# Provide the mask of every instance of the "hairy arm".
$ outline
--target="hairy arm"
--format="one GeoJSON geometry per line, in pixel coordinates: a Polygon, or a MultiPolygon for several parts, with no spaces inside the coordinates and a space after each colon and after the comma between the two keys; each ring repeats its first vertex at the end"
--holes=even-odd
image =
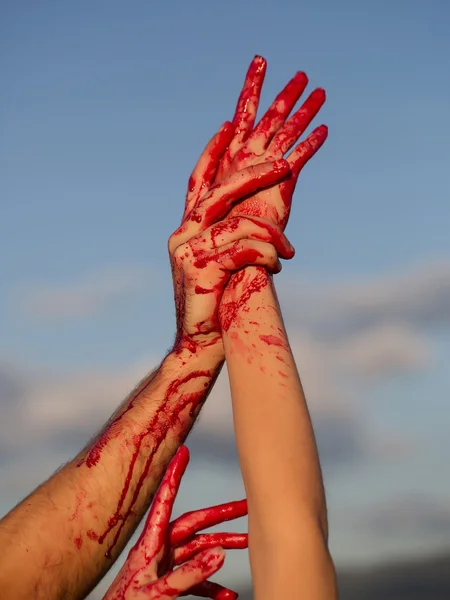
{"type": "Polygon", "coordinates": [[[72,461],[61,469],[10,512],[0,523],[0,598],[19,600],[23,599],[83,598],[107,571],[126,543],[148,507],[168,463],[188,433],[220,370],[223,360],[222,347],[217,345],[198,349],[194,352],[185,348],[176,349],[166,357],[157,371],[146,378],[126,401],[97,438],[72,461]]]}
{"type": "Polygon", "coordinates": [[[234,271],[248,264],[261,265],[273,271],[278,269],[277,252],[288,257],[290,250],[282,233],[261,221],[255,222],[242,217],[234,220],[232,228],[217,223],[236,201],[249,194],[278,182],[289,174],[290,168],[286,161],[272,161],[236,171],[216,185],[212,185],[212,178],[235,130],[226,122],[206,147],[191,176],[182,223],[168,241],[174,286],[177,321],[176,345],[157,371],[144,380],[114,416],[97,439],[78,456],[42,485],[0,522],[0,598],[35,599],[83,598],[109,568],[124,546],[149,504],[169,461],[186,437],[223,364],[224,354],[217,316],[217,310],[223,290],[234,271]]]}

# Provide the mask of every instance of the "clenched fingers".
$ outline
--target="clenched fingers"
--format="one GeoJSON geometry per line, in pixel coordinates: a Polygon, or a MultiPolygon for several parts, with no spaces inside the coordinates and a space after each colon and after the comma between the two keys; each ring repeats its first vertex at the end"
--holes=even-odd
{"type": "Polygon", "coordinates": [[[236,215],[213,225],[197,236],[191,239],[188,243],[194,254],[203,251],[216,249],[241,239],[252,239],[272,243],[278,254],[282,258],[289,259],[293,257],[296,252],[281,229],[270,221],[262,218],[250,216],[242,216],[236,215]]]}

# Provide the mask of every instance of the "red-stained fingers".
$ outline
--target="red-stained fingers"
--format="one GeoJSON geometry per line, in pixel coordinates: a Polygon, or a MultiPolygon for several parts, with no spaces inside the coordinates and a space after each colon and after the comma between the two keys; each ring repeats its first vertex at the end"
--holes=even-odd
{"type": "Polygon", "coordinates": [[[272,104],[263,116],[248,138],[244,146],[243,152],[250,152],[257,156],[263,154],[273,136],[282,126],[293,108],[307,86],[308,78],[304,72],[298,72],[278,95],[272,104]]]}
{"type": "Polygon", "coordinates": [[[235,203],[247,196],[252,194],[261,189],[278,183],[290,175],[290,168],[288,163],[283,159],[272,162],[267,162],[245,168],[235,173],[222,182],[213,186],[210,190],[198,203],[185,220],[191,223],[191,230],[196,230],[193,234],[203,230],[224,217],[235,203]]]}
{"type": "Polygon", "coordinates": [[[175,565],[182,564],[200,551],[203,550],[220,546],[225,549],[246,549],[248,546],[248,533],[231,533],[221,532],[217,533],[195,535],[187,542],[174,550],[174,559],[175,565]]]}
{"type": "Polygon", "coordinates": [[[212,507],[199,510],[191,511],[182,515],[170,523],[170,545],[176,546],[188,540],[191,536],[204,529],[241,517],[246,516],[248,511],[247,500],[243,500],[226,503],[212,507]]]}
{"type": "Polygon", "coordinates": [[[188,243],[195,256],[198,252],[216,249],[241,239],[252,239],[267,242],[272,244],[281,258],[290,259],[294,256],[295,250],[281,229],[270,221],[259,217],[237,215],[215,224],[197,236],[191,239],[188,243]]]}
{"type": "Polygon", "coordinates": [[[324,143],[328,135],[328,127],[325,125],[320,125],[303,141],[295,148],[287,158],[287,160],[291,166],[292,176],[287,183],[290,184],[297,179],[302,169],[306,164],[316,153],[324,143]]]}
{"type": "Polygon", "coordinates": [[[230,145],[230,152],[232,156],[239,148],[248,136],[252,130],[256,117],[261,91],[265,76],[267,65],[266,60],[260,56],[255,56],[251,63],[247,72],[243,87],[239,96],[233,119],[233,124],[235,127],[235,135],[230,145]]]}
{"type": "Polygon", "coordinates": [[[273,138],[268,148],[268,155],[271,160],[282,157],[297,141],[317,114],[326,99],[326,95],[324,89],[318,88],[312,92],[303,104],[283,126],[273,138]]]}
{"type": "Polygon", "coordinates": [[[232,139],[234,132],[234,125],[230,122],[225,122],[209,142],[200,157],[189,179],[184,213],[182,221],[192,210],[197,202],[206,191],[211,186],[216,174],[220,160],[232,139]]]}
{"type": "MultiPolygon", "coordinates": [[[[216,266],[221,270],[228,273],[241,269],[249,265],[259,266],[263,266],[270,272],[274,274],[279,273],[282,268],[276,249],[272,244],[255,240],[240,240],[223,246],[215,250],[203,252],[197,256],[194,262],[195,269],[203,269],[212,264],[216,266]]],[[[216,288],[211,288],[210,290],[206,289],[200,293],[214,292],[216,288]]]]}
{"type": "Polygon", "coordinates": [[[213,600],[236,600],[239,596],[237,593],[216,583],[210,581],[206,581],[202,583],[195,586],[188,590],[187,594],[195,596],[209,598],[213,600]]]}
{"type": "Polygon", "coordinates": [[[143,594],[148,593],[148,598],[153,600],[168,599],[174,599],[191,588],[205,581],[222,567],[225,559],[225,552],[221,547],[215,547],[201,552],[184,564],[155,582],[141,588],[143,594]]]}
{"type": "Polygon", "coordinates": [[[174,502],[184,473],[189,461],[189,449],[185,446],[181,446],[169,464],[154,499],[143,530],[135,546],[133,547],[132,552],[140,557],[144,562],[150,557],[156,557],[161,551],[167,541],[167,533],[174,502]]]}

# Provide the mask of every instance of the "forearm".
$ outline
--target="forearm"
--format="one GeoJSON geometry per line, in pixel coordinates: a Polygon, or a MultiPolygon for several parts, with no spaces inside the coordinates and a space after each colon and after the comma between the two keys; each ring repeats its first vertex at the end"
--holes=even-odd
{"type": "MultiPolygon", "coordinates": [[[[309,576],[314,577],[310,564],[326,566],[328,562],[326,504],[316,444],[309,414],[297,370],[288,341],[271,279],[264,270],[250,267],[236,275],[227,289],[220,308],[224,345],[231,388],[237,444],[249,506],[250,555],[256,598],[269,598],[276,588],[276,595],[282,597],[280,586],[285,586],[286,595],[297,589],[303,592],[314,589],[315,583],[306,581],[309,576]],[[278,557],[281,552],[285,559],[280,562],[278,557]]],[[[307,596],[317,598],[332,598],[328,589],[324,593],[307,596]]]]}
{"type": "Polygon", "coordinates": [[[222,347],[208,347],[192,352],[186,349],[170,353],[157,371],[140,384],[110,421],[102,433],[75,459],[66,465],[4,518],[0,524],[0,541],[2,550],[0,562],[0,597],[11,598],[83,598],[109,568],[128,540],[148,506],[168,463],[187,435],[220,370],[223,360],[222,347]]]}

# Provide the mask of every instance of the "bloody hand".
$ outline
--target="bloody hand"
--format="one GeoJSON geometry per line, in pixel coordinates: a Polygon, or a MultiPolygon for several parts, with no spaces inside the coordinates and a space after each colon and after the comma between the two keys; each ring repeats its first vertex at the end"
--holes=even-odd
{"type": "MultiPolygon", "coordinates": [[[[296,112],[288,119],[289,114],[307,86],[308,79],[305,73],[299,71],[279,94],[254,129],[255,120],[267,64],[264,58],[256,56],[250,65],[237,105],[233,121],[235,132],[223,157],[215,179],[219,181],[244,168],[264,162],[280,160],[297,142],[318,112],[325,101],[325,91],[320,88],[314,90],[296,112]]],[[[287,157],[287,161],[291,168],[291,174],[278,184],[250,196],[232,208],[227,216],[248,215],[267,218],[284,230],[289,216],[293,194],[298,177],[303,167],[322,145],[326,139],[328,131],[326,125],[321,125],[295,147],[287,157]]]]}
{"type": "Polygon", "coordinates": [[[181,446],[169,465],[153,502],[142,533],[134,547],[130,551],[127,559],[103,600],[170,600],[182,595],[190,594],[217,600],[233,600],[239,597],[236,593],[207,579],[223,565],[225,556],[224,549],[248,548],[248,534],[226,533],[198,534],[201,530],[248,514],[246,500],[228,503],[206,509],[189,512],[170,522],[171,513],[181,480],[189,461],[189,451],[185,446],[181,446]]]}
{"type": "MultiPolygon", "coordinates": [[[[239,97],[233,121],[235,132],[222,159],[214,181],[220,181],[240,169],[269,161],[280,160],[291,148],[295,146],[286,159],[291,168],[290,174],[275,185],[248,196],[241,202],[235,204],[228,213],[226,219],[234,219],[239,216],[258,217],[266,219],[281,230],[285,229],[290,213],[293,193],[301,170],[323,144],[327,136],[327,127],[322,125],[317,128],[303,141],[295,145],[325,101],[325,91],[319,88],[313,91],[300,108],[288,119],[289,114],[305,89],[308,82],[307,76],[302,72],[297,73],[279,94],[256,126],[254,127],[259,100],[266,69],[266,61],[261,57],[256,56],[253,60],[247,73],[243,88],[239,97]]],[[[232,275],[223,295],[219,310],[219,319],[221,331],[227,331],[232,323],[236,323],[241,311],[246,309],[249,299],[253,293],[262,291],[270,283],[266,270],[259,268],[250,271],[246,269],[232,275]]]]}
{"type": "Polygon", "coordinates": [[[278,226],[262,218],[238,216],[225,222],[218,222],[226,216],[235,204],[247,196],[280,182],[290,176],[290,167],[286,160],[260,161],[257,165],[235,169],[229,176],[225,176],[220,182],[213,184],[219,164],[233,136],[234,127],[226,122],[206,147],[190,178],[184,214],[181,225],[169,239],[169,250],[173,276],[178,327],[176,347],[187,347],[194,351],[198,345],[206,346],[221,342],[217,313],[223,291],[233,272],[247,265],[261,265],[273,273],[281,270],[278,255],[284,258],[292,258],[294,250],[278,226]]]}

